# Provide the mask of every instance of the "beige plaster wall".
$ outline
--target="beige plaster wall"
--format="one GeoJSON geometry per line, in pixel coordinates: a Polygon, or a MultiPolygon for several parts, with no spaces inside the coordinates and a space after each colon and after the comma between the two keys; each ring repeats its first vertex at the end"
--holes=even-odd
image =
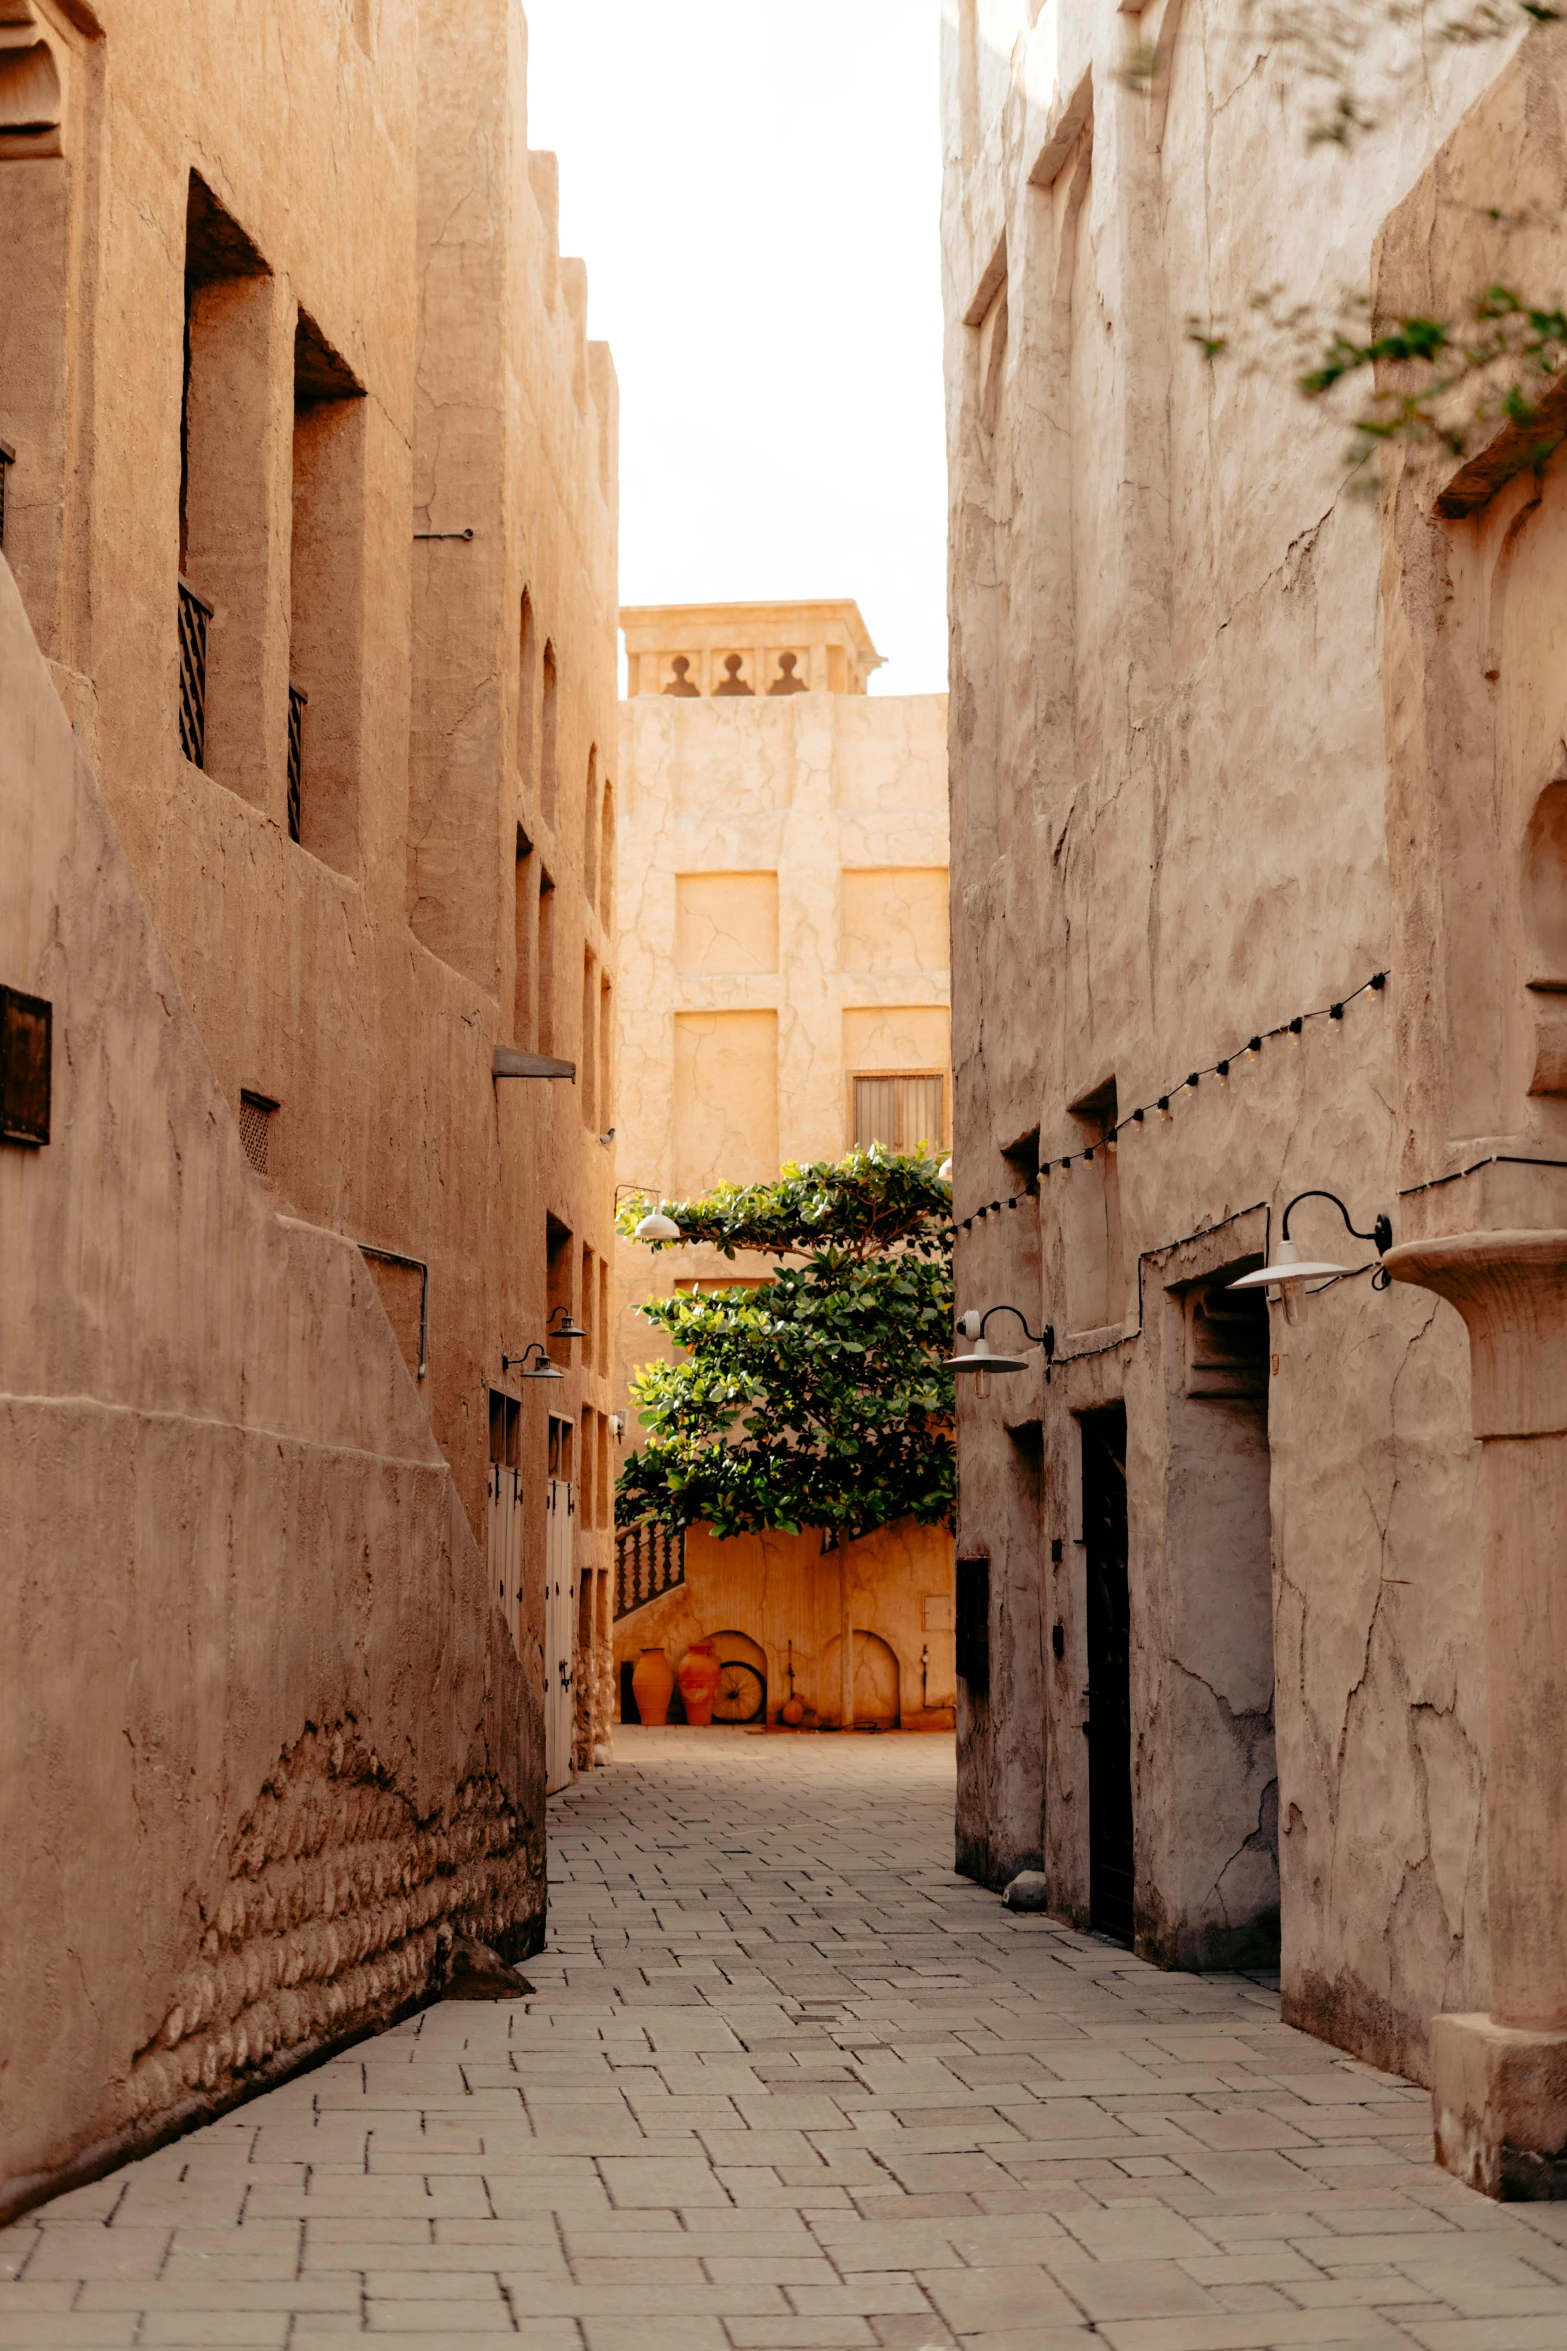
{"type": "MultiPolygon", "coordinates": [[[[530,1688],[541,1682],[547,1395],[591,1460],[603,1449],[611,1391],[606,1299],[556,1388],[520,1387],[501,1365],[544,1329],[549,1237],[575,1313],[607,1285],[613,1173],[614,967],[611,857],[615,735],[616,389],[607,349],[586,339],[586,273],[557,250],[555,160],[527,149],[526,22],[506,0],[443,13],[398,0],[282,13],[257,0],[193,17],[168,5],[31,9],[61,75],[61,124],[40,146],[0,138],[0,218],[9,262],[0,320],[0,435],[16,446],[5,551],[58,693],[96,770],[134,882],[231,1117],[246,1090],[274,1101],[262,1198],[275,1213],[429,1266],[429,1372],[407,1403],[425,1437],[394,1448],[450,1477],[462,1520],[425,1513],[454,1558],[485,1542],[491,1390],[519,1398],[525,1535],[518,1643],[530,1688]],[[192,291],[184,562],[211,606],[206,767],[181,755],[176,581],[181,566],[181,415],[188,248],[210,272],[192,291]],[[308,685],[300,840],[288,831],[288,683],[308,685]],[[541,1047],[576,1064],[578,1081],[492,1078],[496,1046],[541,1047]],[[317,406],[306,370],[350,393],[317,406]]],[[[221,1845],[284,1753],[348,1714],[359,1682],[439,1721],[490,1636],[480,1579],[447,1604],[365,1613],[348,1563],[384,1547],[416,1590],[437,1570],[411,1504],[336,1502],[326,1472],[299,1638],[345,1666],[279,1681],[257,1740],[224,1754],[205,1731],[191,1795],[221,1845]]],[[[82,1673],[168,1676],[162,1644],[182,1577],[206,1575],[228,1540],[216,1517],[176,1563],[135,1642],[91,1620],[82,1673]]],[[[532,1718],[492,1678],[463,1721],[536,1823],[543,1766],[532,1718]]],[[[112,1827],[133,1767],[125,1745],[119,1775],[63,1816],[98,1889],[114,1883],[112,1827]]],[[[201,1914],[190,1873],[162,1848],[146,1887],[146,1930],[164,1954],[201,1914]]],[[[607,1669],[610,1534],[601,1499],[576,1521],[588,1630],[607,1669]]],[[[469,1749],[442,1736],[420,1751],[417,1823],[458,1808],[469,1749]]],[[[158,1310],[119,1262],[147,1244],[133,1218],[103,1257],[130,1350],[158,1310]]],[[[341,1313],[327,1254],[298,1278],[328,1366],[341,1313]]],[[[407,1354],[416,1347],[418,1275],[376,1266],[407,1354]]],[[[291,1362],[281,1332],[263,1323],[245,1377],[269,1394],[291,1362]]],[[[296,1537],[274,1480],[271,1537],[278,1560],[296,1537]]],[[[382,1757],[393,1719],[380,1702],[361,1733],[382,1757]]],[[[537,1932],[544,1885],[532,1875],[519,1914],[537,1932]]],[[[108,1569],[125,1537],[112,1511],[99,1535],[108,1569]]],[[[118,1995],[102,2031],[138,2044],[118,1995]]]]}
{"type": "MultiPolygon", "coordinates": [[[[618,1621],[614,1632],[617,1664],[634,1663],[644,1648],[661,1648],[675,1666],[695,1640],[712,1640],[721,1657],[735,1656],[758,1667],[765,1679],[767,1718],[775,1724],[792,1691],[804,1704],[806,1727],[841,1728],[840,1640],[846,1575],[859,1664],[866,1636],[889,1649],[896,1664],[897,1719],[902,1729],[951,1729],[954,1701],[951,1540],[903,1522],[824,1554],[817,1534],[744,1536],[719,1543],[707,1528],[693,1528],[686,1537],[686,1583],[618,1621]]],[[[861,1668],[858,1679],[862,1707],[876,1683],[861,1668]]]]}
{"type": "Polygon", "coordinates": [[[72,2158],[162,2125],[427,1991],[443,1928],[522,1950],[538,1934],[544,1871],[537,1696],[486,1593],[487,1569],[364,1260],[341,1236],[287,1213],[247,1164],[231,1113],[98,789],[34,644],[9,569],[0,563],[0,970],[53,1004],[53,1131],[44,1148],[0,1147],[0,1216],[13,1269],[0,1297],[0,1530],[9,1629],[0,1702],[8,1927],[0,1960],[0,2211],[15,2208],[72,2158]]]}
{"type": "MultiPolygon", "coordinates": [[[[720,1179],[766,1179],[784,1162],[839,1157],[852,1141],[852,1072],[948,1070],[945,699],[870,699],[853,686],[774,697],[679,696],[644,683],[621,708],[618,849],[620,878],[618,1167],[659,1196],[686,1197],[720,1179]]],[[[818,1560],[817,1537],[719,1545],[693,1534],[685,1600],[662,1603],[675,1662],[699,1624],[746,1633],[768,1652],[770,1710],[788,1693],[774,1666],[792,1636],[814,1658],[820,1590],[840,1591],[832,1558],[818,1560]]],[[[802,648],[801,674],[825,674],[832,643],[871,644],[853,605],[646,608],[624,614],[628,646],[667,663],[671,649],[698,649],[753,639],[802,648]]],[[[950,1589],[951,1541],[945,1533],[889,1530],[871,1550],[879,1632],[897,1652],[904,1697],[918,1691],[922,1648],[947,1643],[940,1708],[950,1707],[950,1631],[926,1633],[925,1596],[950,1589]]],[[[626,1414],[631,1371],[663,1347],[634,1307],[656,1292],[767,1271],[702,1249],[652,1253],[624,1241],[617,1248],[617,1377],[626,1414]]],[[[655,1610],[643,1609],[616,1627],[617,1657],[634,1656],[655,1610]]]]}
{"type": "MultiPolygon", "coordinates": [[[[959,1860],[990,1883],[1042,1857],[1062,1916],[1089,1915],[1087,1662],[1079,1415],[1117,1399],[1127,1406],[1137,1938],[1151,1956],[1216,1963],[1266,1935],[1275,1811],[1286,2013],[1367,2056],[1423,2076],[1431,2014],[1485,2003],[1487,1950],[1474,1458],[1463,1330],[1448,1307],[1348,1282],[1320,1297],[1298,1330],[1273,1319],[1263,1420],[1243,1427],[1191,1393],[1181,1350],[1186,1289],[1258,1261],[1291,1194],[1317,1184],[1344,1194],[1359,1225],[1400,1206],[1399,1040],[1427,983],[1405,957],[1388,853],[1385,647],[1376,505],[1343,490],[1339,434],[1241,366],[1204,369],[1183,336],[1189,314],[1237,315],[1264,284],[1328,303],[1369,277],[1379,227],[1508,53],[1444,54],[1381,134],[1325,167],[1283,115],[1266,63],[1207,9],[1164,0],[1135,25],[1165,61],[1151,102],[1121,76],[1129,19],[1075,0],[948,10],[943,87],[951,537],[955,1206],[961,1218],[1094,1138],[1094,1106],[1113,1081],[1119,1109],[1172,1102],[1022,1209],[977,1223],[958,1240],[959,1308],[1009,1299],[1057,1328],[1058,1364],[960,1406],[961,1552],[990,1556],[992,1690],[960,1713],[959,1860]],[[1249,1036],[1336,1000],[1390,966],[1389,987],[1247,1057],[1249,1036]],[[1258,1448],[1267,1442],[1266,1581],[1258,1448]]],[[[1356,1265],[1368,1254],[1325,1209],[1301,1211],[1300,1238],[1356,1265]]]]}

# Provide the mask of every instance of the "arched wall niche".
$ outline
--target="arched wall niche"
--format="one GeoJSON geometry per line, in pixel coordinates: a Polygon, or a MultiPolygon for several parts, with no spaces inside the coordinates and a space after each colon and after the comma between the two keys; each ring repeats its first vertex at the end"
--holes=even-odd
{"type": "Polygon", "coordinates": [[[1562,770],[1539,793],[1528,820],[1523,847],[1521,888],[1526,950],[1526,982],[1533,1006],[1535,1052],[1529,1090],[1532,1096],[1567,1094],[1567,745],[1560,746],[1562,770]]]}

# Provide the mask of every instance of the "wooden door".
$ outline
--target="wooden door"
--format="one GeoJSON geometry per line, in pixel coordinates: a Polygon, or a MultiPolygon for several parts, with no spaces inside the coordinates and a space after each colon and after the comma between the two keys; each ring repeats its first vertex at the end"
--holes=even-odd
{"type": "Polygon", "coordinates": [[[489,1470],[488,1551],[492,1595],[504,1616],[519,1657],[522,1645],[522,1484],[519,1470],[492,1460],[489,1470]]]}

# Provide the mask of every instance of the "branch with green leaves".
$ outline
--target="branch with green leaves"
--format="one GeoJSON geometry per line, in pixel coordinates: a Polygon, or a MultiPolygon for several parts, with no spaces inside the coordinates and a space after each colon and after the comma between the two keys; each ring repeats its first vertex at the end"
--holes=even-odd
{"type": "Polygon", "coordinates": [[[1349,303],[1329,322],[1310,310],[1281,315],[1271,294],[1254,298],[1250,322],[1237,337],[1211,322],[1188,320],[1187,337],[1210,363],[1257,338],[1279,355],[1306,399],[1347,415],[1352,472],[1389,443],[1461,460],[1512,427],[1506,470],[1516,473],[1541,465],[1567,433],[1567,314],[1560,305],[1541,303],[1499,283],[1473,298],[1461,317],[1446,319],[1413,314],[1375,323],[1349,303]]]}
{"type": "MultiPolygon", "coordinates": [[[[922,1524],[951,1523],[956,1491],[952,1375],[942,1368],[954,1328],[949,1189],[932,1160],[875,1148],[805,1168],[790,1166],[772,1184],[719,1186],[700,1199],[665,1206],[683,1240],[778,1260],[753,1288],[684,1293],[647,1302],[639,1310],[682,1351],[682,1359],[646,1364],[633,1380],[632,1397],[646,1440],[625,1462],[617,1489],[617,1522],[709,1523],[720,1536],[817,1528],[852,1536],[907,1516],[922,1524]]],[[[621,1213],[621,1230],[632,1231],[646,1204],[632,1201],[621,1213]]]]}

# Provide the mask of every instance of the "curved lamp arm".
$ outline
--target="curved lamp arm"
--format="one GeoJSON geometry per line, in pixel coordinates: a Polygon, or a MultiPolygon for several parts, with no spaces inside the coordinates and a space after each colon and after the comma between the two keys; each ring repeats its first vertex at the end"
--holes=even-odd
{"type": "Polygon", "coordinates": [[[1352,1224],[1346,1205],[1337,1195],[1323,1189],[1308,1189],[1294,1196],[1284,1209],[1280,1238],[1290,1239],[1289,1222],[1293,1210],[1305,1200],[1316,1198],[1328,1200],[1339,1210],[1347,1230],[1352,1236],[1373,1242],[1380,1258],[1392,1244],[1393,1236],[1391,1221],[1387,1214],[1378,1214],[1370,1231],[1363,1231],[1352,1224]]]}
{"type": "Polygon", "coordinates": [[[1018,1318],[1029,1344],[1044,1347],[1047,1360],[1053,1360],[1055,1352],[1055,1334],[1053,1325],[1046,1323],[1042,1331],[1036,1334],[1031,1330],[1023,1313],[1009,1304],[1001,1303],[985,1311],[983,1315],[970,1311],[959,1318],[959,1328],[970,1338],[981,1338],[989,1321],[995,1314],[1006,1313],[1018,1318]]]}
{"type": "MultiPolygon", "coordinates": [[[[1341,1199],[1330,1191],[1312,1188],[1295,1195],[1284,1209],[1280,1237],[1286,1242],[1290,1237],[1289,1222],[1292,1211],[1303,1201],[1318,1198],[1331,1202],[1339,1211],[1348,1232],[1354,1237],[1371,1241],[1375,1247],[1380,1261],[1393,1242],[1393,1232],[1390,1218],[1384,1213],[1378,1214],[1370,1231],[1363,1231],[1352,1224],[1347,1208],[1341,1199]]],[[[1391,1277],[1379,1262],[1372,1275],[1372,1287],[1379,1289],[1389,1288],[1391,1277]]]]}

